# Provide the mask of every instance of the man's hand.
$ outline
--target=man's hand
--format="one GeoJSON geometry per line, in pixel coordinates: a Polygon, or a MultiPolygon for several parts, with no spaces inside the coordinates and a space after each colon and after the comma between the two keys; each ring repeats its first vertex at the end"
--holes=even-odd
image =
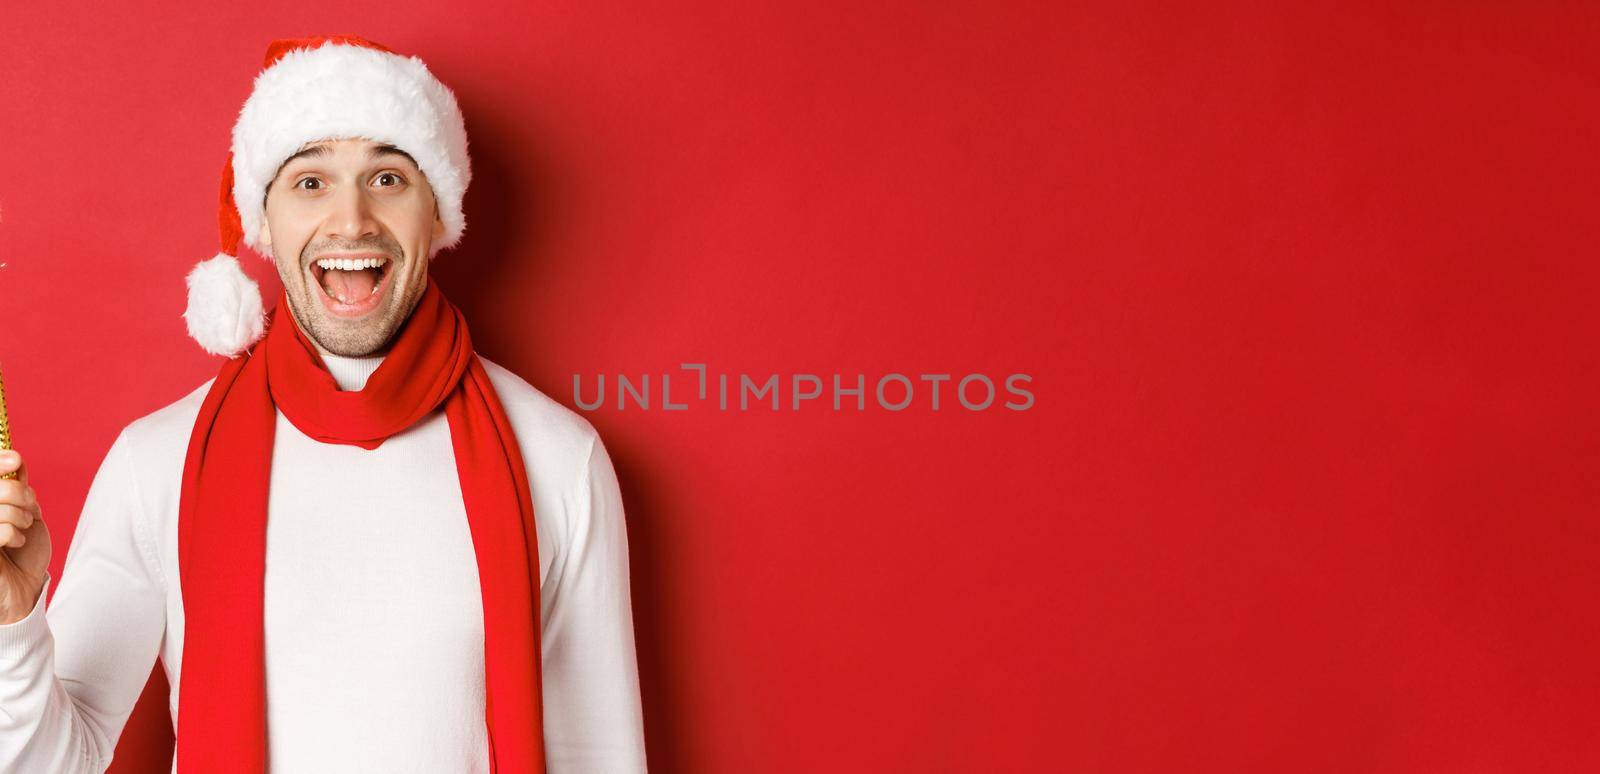
{"type": "Polygon", "coordinates": [[[0,624],[11,624],[23,619],[33,610],[42,591],[51,553],[51,542],[34,490],[28,483],[28,473],[21,457],[15,450],[0,451],[0,474],[17,471],[15,479],[0,479],[0,624]]]}

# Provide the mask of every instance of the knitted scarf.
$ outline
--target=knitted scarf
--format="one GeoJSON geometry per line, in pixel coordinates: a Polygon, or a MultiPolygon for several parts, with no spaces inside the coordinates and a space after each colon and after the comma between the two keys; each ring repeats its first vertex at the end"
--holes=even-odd
{"type": "Polygon", "coordinates": [[[509,420],[471,344],[465,319],[431,281],[414,311],[396,334],[390,351],[361,391],[341,392],[308,337],[285,315],[286,295],[268,316],[268,333],[259,347],[226,361],[204,400],[192,432],[183,469],[178,531],[180,574],[185,620],[176,740],[178,771],[188,774],[264,773],[267,758],[263,623],[267,510],[276,409],[304,434],[319,441],[373,449],[442,406],[448,423],[479,574],[485,631],[486,723],[492,773],[538,774],[544,771],[543,753],[538,554],[532,499],[525,468],[509,420]]]}

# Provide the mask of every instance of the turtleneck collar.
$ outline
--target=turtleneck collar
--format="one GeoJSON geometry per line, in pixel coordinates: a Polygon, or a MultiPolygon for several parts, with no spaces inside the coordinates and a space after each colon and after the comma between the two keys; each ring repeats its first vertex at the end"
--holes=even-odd
{"type": "Polygon", "coordinates": [[[361,391],[370,377],[384,360],[386,354],[379,354],[355,357],[348,357],[327,353],[321,353],[323,362],[337,383],[341,391],[361,391]]]}

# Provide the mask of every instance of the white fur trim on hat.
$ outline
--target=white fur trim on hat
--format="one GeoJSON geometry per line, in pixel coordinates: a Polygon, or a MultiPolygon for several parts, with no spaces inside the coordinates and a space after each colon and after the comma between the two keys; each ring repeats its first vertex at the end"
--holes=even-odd
{"type": "Polygon", "coordinates": [[[269,259],[272,252],[262,241],[265,193],[283,161],[308,142],[317,140],[360,137],[391,144],[412,156],[433,190],[445,230],[431,245],[430,256],[459,242],[466,224],[461,204],[471,176],[464,121],[453,93],[430,73],[423,61],[361,46],[327,42],[315,48],[292,50],[259,75],[233,129],[233,196],[239,212],[244,242],[269,259]]]}
{"type": "Polygon", "coordinates": [[[245,275],[235,256],[220,253],[214,257],[196,264],[187,276],[188,300],[184,315],[189,334],[206,352],[231,358],[243,352],[264,335],[265,321],[262,298],[257,283],[245,275]]]}

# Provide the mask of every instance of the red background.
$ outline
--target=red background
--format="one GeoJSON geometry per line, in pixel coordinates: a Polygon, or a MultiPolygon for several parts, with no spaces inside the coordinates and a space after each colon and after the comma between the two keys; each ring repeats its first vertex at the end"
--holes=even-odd
{"type": "MultiPolygon", "coordinates": [[[[1276,5],[866,3],[339,4],[7,4],[0,19],[0,347],[15,429],[62,557],[91,475],[122,425],[183,395],[219,367],[183,334],[184,272],[215,251],[215,193],[231,125],[270,38],[353,31],[423,58],[462,98],[476,164],[463,247],[442,255],[434,276],[468,316],[481,351],[570,406],[572,374],[659,374],[691,361],[731,374],[1033,374],[1032,410],[879,409],[833,413],[826,397],[799,411],[592,411],[624,486],[651,770],[664,772],[955,771],[1575,771],[1600,766],[1596,597],[1600,491],[1595,296],[1600,12],[1581,3],[1389,3],[1289,12],[1276,5]]],[[[164,772],[169,752],[163,696],[149,691],[112,770],[164,772]]],[[[270,265],[247,255],[247,268],[275,293],[270,265]]]]}

